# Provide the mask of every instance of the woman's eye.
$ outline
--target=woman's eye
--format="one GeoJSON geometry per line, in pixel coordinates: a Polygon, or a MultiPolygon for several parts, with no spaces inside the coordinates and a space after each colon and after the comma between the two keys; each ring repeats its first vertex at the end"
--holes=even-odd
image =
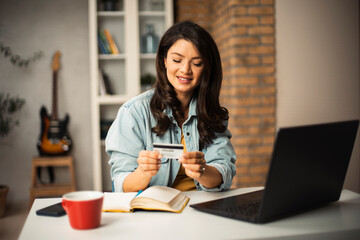
{"type": "Polygon", "coordinates": [[[202,62],[198,63],[194,63],[194,65],[198,67],[202,66],[202,62]]]}
{"type": "Polygon", "coordinates": [[[176,63],[180,63],[180,60],[174,59],[172,60],[176,63]]]}

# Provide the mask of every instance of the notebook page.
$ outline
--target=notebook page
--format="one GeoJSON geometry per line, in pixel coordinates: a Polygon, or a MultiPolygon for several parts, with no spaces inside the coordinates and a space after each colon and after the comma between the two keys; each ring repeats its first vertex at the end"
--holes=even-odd
{"type": "Polygon", "coordinates": [[[150,198],[163,202],[168,203],[181,192],[179,190],[163,186],[152,186],[140,194],[139,195],[138,197],[145,197],[150,198]]]}
{"type": "Polygon", "coordinates": [[[122,192],[105,192],[104,195],[103,207],[103,211],[117,211],[121,212],[124,211],[128,212],[132,209],[130,205],[131,200],[136,196],[137,192],[124,193],[122,192]]]}

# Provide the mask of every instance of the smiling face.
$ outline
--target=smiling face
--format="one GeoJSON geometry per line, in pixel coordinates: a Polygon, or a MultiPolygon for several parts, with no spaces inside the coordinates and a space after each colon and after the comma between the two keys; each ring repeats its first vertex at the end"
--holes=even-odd
{"type": "Polygon", "coordinates": [[[170,47],[164,60],[165,64],[167,77],[169,81],[174,88],[180,101],[183,97],[187,98],[191,98],[194,91],[201,81],[202,74],[204,67],[202,59],[193,43],[190,42],[183,39],[179,39],[170,47]]]}

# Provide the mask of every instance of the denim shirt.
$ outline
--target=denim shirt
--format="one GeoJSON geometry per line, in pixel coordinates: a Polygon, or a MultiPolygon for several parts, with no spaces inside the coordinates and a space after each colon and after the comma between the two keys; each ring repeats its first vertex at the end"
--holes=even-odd
{"type": "MultiPolygon", "coordinates": [[[[164,113],[168,116],[171,121],[171,125],[164,135],[158,136],[150,130],[156,125],[157,121],[152,114],[150,108],[150,102],[155,90],[152,89],[133,98],[121,106],[115,119],[109,130],[105,141],[106,145],[106,151],[110,156],[109,164],[111,167],[111,176],[114,188],[114,191],[122,192],[124,179],[131,173],[137,169],[138,165],[137,161],[138,155],[141,150],[153,150],[153,143],[171,143],[180,144],[181,138],[181,130],[173,116],[171,108],[164,109],[164,113]]],[[[216,133],[212,144],[210,144],[202,150],[205,155],[206,164],[213,166],[221,173],[223,181],[219,187],[210,189],[203,186],[194,179],[197,190],[214,191],[219,191],[228,190],[236,173],[235,163],[236,155],[230,140],[231,134],[228,129],[223,133],[216,133]]],[[[199,133],[197,129],[196,99],[192,99],[190,103],[188,118],[183,124],[183,131],[186,147],[188,152],[195,151],[199,151],[199,133]]],[[[158,185],[171,186],[176,177],[180,167],[180,163],[175,159],[161,159],[162,163],[158,172],[150,181],[149,186],[158,185]]],[[[225,123],[227,127],[227,120],[225,123]]]]}

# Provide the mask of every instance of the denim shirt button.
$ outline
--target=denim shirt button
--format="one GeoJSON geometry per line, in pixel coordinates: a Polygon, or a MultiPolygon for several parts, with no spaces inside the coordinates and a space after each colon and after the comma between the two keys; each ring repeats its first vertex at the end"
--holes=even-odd
{"type": "Polygon", "coordinates": [[[186,135],[189,136],[190,136],[190,132],[186,132],[186,135]]]}
{"type": "Polygon", "coordinates": [[[175,130],[175,133],[178,134],[178,130],[175,130]]]}

